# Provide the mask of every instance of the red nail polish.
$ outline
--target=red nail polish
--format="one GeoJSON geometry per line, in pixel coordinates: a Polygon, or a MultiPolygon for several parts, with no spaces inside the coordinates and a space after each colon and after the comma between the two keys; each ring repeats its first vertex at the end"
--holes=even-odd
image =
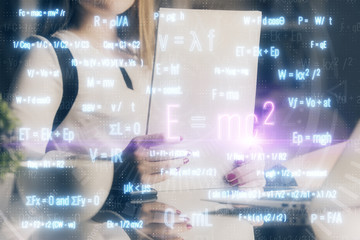
{"type": "Polygon", "coordinates": [[[192,229],[192,225],[188,224],[186,226],[188,230],[192,229]]]}
{"type": "Polygon", "coordinates": [[[231,182],[231,185],[236,185],[240,182],[239,181],[237,178],[236,180],[231,182]]]}
{"type": "Polygon", "coordinates": [[[234,180],[236,177],[236,175],[232,173],[231,173],[227,175],[227,180],[230,181],[234,180]]]}
{"type": "Polygon", "coordinates": [[[181,213],[181,211],[180,210],[176,210],[176,212],[179,216],[181,213]]]}
{"type": "Polygon", "coordinates": [[[185,164],[189,163],[189,159],[187,158],[184,159],[184,164],[185,164]]]}

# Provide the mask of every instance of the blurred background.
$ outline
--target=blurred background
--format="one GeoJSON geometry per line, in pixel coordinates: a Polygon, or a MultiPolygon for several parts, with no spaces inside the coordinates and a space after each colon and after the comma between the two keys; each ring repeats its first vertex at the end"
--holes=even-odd
{"type": "MultiPolygon", "coordinates": [[[[277,58],[266,56],[259,57],[259,62],[257,96],[257,106],[255,110],[260,122],[269,114],[268,110],[262,108],[265,101],[271,101],[275,103],[276,111],[274,115],[275,127],[259,128],[260,136],[267,141],[267,145],[272,148],[279,146],[279,141],[289,140],[289,132],[295,129],[300,132],[331,132],[334,143],[340,142],[348,138],[359,118],[360,112],[360,65],[359,61],[360,49],[358,45],[360,38],[360,2],[355,0],[314,1],[304,0],[224,0],[220,1],[212,0],[156,0],[160,7],[233,10],[261,10],[263,17],[276,18],[283,16],[286,24],[279,26],[262,25],[262,30],[260,48],[269,49],[273,46],[281,52],[277,58]],[[292,111],[289,107],[289,97],[304,97],[307,96],[320,97],[325,99],[330,98],[332,107],[328,109],[320,108],[311,109],[301,107],[292,111]],[[321,73],[319,77],[312,81],[281,81],[278,74],[281,69],[291,71],[308,69],[312,71],[320,69],[321,73]],[[309,47],[311,40],[316,41],[327,41],[327,48],[322,50],[309,47]],[[326,20],[324,26],[314,26],[313,21],[315,16],[325,16],[326,20]],[[310,19],[311,24],[298,24],[299,17],[310,19]]],[[[0,35],[0,91],[3,96],[7,94],[18,62],[19,50],[13,49],[13,41],[23,40],[37,31],[37,18],[24,18],[18,17],[18,9],[38,9],[41,0],[5,0],[0,3],[1,30],[0,35]]],[[[286,148],[290,153],[299,154],[311,151],[317,147],[309,146],[300,148],[291,144],[281,144],[281,148],[286,148]]],[[[48,1],[42,0],[42,5],[48,1]]],[[[231,24],[223,27],[231,27],[231,24]]]]}
{"type": "MultiPolygon", "coordinates": [[[[354,0],[319,0],[315,1],[305,0],[259,0],[255,1],[245,0],[164,0],[158,3],[162,7],[231,10],[261,10],[263,17],[284,17],[286,21],[283,26],[262,26],[260,48],[276,47],[281,52],[277,58],[266,56],[259,57],[256,107],[255,111],[261,121],[269,114],[268,110],[262,108],[265,101],[273,101],[276,107],[274,118],[275,125],[266,127],[258,126],[260,136],[265,141],[264,148],[288,152],[291,157],[316,149],[314,146],[296,146],[289,141],[291,132],[295,130],[305,133],[328,132],[333,136],[333,144],[347,140],[360,117],[360,1],[354,0]],[[314,96],[331,99],[332,106],[328,109],[322,108],[311,109],[303,107],[295,110],[289,108],[288,97],[314,96]],[[278,69],[286,69],[292,72],[296,69],[303,70],[307,68],[311,70],[321,69],[321,77],[312,81],[280,81],[278,69]],[[316,26],[312,24],[298,24],[299,17],[306,18],[313,22],[315,16],[325,16],[327,20],[323,26],[316,26]],[[323,50],[311,48],[309,43],[313,41],[327,41],[327,48],[323,50]]],[[[23,40],[36,32],[37,26],[36,18],[18,18],[18,9],[36,9],[40,1],[35,0],[3,0],[0,4],[0,89],[2,96],[6,96],[19,60],[19,53],[13,46],[13,41],[23,40]]],[[[284,236],[289,236],[289,232],[296,233],[300,236],[312,236],[311,230],[305,228],[299,229],[286,228],[281,230],[284,236]]],[[[255,231],[256,239],[267,239],[269,232],[279,235],[279,228],[267,228],[268,233],[264,234],[266,226],[255,231]]],[[[232,27],[230,22],[226,27],[232,27]]]]}

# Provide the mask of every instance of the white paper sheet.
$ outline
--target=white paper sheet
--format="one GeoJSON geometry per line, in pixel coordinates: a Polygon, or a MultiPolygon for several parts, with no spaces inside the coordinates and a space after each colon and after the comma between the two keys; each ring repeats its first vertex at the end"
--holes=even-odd
{"type": "MultiPolygon", "coordinates": [[[[173,175],[171,179],[153,186],[159,190],[171,190],[200,189],[226,187],[222,176],[232,169],[234,160],[239,160],[239,153],[243,152],[252,138],[253,130],[255,99],[261,23],[261,12],[255,11],[184,10],[180,9],[161,9],[159,15],[159,23],[153,81],[148,133],[164,133],[170,138],[180,135],[184,138],[183,142],[172,149],[185,150],[191,150],[190,163],[181,168],[178,172],[172,170],[163,173],[173,175]]],[[[163,152],[159,151],[155,154],[166,156],[178,154],[168,149],[163,152]]]]}

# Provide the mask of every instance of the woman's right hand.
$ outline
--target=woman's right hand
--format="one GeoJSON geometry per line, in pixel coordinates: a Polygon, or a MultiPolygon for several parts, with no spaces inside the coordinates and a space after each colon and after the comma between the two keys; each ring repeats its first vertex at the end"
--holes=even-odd
{"type": "Polygon", "coordinates": [[[189,162],[190,151],[187,156],[180,157],[160,156],[156,155],[154,156],[150,156],[150,151],[152,147],[157,147],[164,146],[164,150],[166,150],[166,145],[170,145],[182,142],[182,137],[179,136],[177,139],[168,139],[162,134],[153,134],[151,135],[147,135],[135,137],[128,145],[124,150],[122,154],[122,159],[130,164],[136,165],[137,174],[139,175],[141,183],[146,184],[151,184],[160,182],[165,180],[171,176],[165,172],[169,173],[171,169],[178,169],[189,162]]]}

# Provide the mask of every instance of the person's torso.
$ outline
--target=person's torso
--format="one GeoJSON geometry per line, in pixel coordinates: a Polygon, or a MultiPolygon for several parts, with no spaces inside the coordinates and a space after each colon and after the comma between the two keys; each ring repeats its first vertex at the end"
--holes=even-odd
{"type": "Polygon", "coordinates": [[[76,66],[78,74],[78,94],[66,118],[53,133],[52,137],[57,150],[79,153],[89,153],[93,155],[99,155],[108,156],[113,155],[122,150],[129,142],[133,137],[145,134],[149,103],[149,88],[151,80],[151,71],[146,67],[142,67],[140,63],[127,59],[104,54],[103,52],[90,46],[87,40],[81,39],[76,35],[68,31],[61,31],[54,35],[66,43],[74,58],[73,63],[76,66]],[[120,67],[124,68],[129,76],[133,86],[133,90],[127,86],[122,73],[120,67]]]}

